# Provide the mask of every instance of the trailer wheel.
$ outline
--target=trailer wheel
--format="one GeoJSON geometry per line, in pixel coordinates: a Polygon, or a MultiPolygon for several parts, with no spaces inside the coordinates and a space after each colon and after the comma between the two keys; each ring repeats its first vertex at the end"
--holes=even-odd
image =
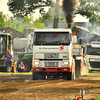
{"type": "Polygon", "coordinates": [[[63,79],[66,80],[71,80],[72,74],[71,72],[65,72],[67,73],[63,73],[63,79]]]}
{"type": "Polygon", "coordinates": [[[38,72],[33,72],[32,75],[32,79],[34,80],[38,80],[38,72]]]}
{"type": "Polygon", "coordinates": [[[17,71],[20,72],[30,72],[32,68],[32,64],[27,60],[25,59],[20,60],[17,64],[17,71]],[[23,64],[24,63],[25,68],[24,69],[18,68],[18,66],[22,60],[23,64]]]}

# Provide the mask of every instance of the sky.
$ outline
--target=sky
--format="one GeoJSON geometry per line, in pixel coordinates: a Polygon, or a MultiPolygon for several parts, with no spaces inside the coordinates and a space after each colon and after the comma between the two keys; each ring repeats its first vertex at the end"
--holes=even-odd
{"type": "MultiPolygon", "coordinates": [[[[4,15],[5,13],[7,15],[8,13],[9,16],[13,16],[13,15],[8,9],[8,8],[7,4],[8,0],[0,0],[0,11],[2,11],[4,15]]],[[[74,22],[88,22],[88,19],[85,19],[87,18],[79,15],[76,15],[74,22]]],[[[33,15],[37,17],[39,16],[38,10],[37,9],[35,14],[33,15]]]]}
{"type": "Polygon", "coordinates": [[[13,15],[9,10],[8,12],[8,8],[7,4],[8,0],[0,0],[0,11],[2,11],[4,15],[5,13],[7,15],[8,13],[10,17],[11,16],[13,15]]]}

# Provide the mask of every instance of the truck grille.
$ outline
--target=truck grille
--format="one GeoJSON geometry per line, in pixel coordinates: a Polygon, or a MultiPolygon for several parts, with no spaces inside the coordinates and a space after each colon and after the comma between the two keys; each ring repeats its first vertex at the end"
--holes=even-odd
{"type": "Polygon", "coordinates": [[[58,67],[58,62],[45,62],[45,67],[58,67]]]}
{"type": "Polygon", "coordinates": [[[59,53],[45,53],[44,56],[45,59],[55,58],[59,58],[59,53]]]}
{"type": "Polygon", "coordinates": [[[93,68],[100,68],[100,62],[90,62],[90,66],[93,68]]]}

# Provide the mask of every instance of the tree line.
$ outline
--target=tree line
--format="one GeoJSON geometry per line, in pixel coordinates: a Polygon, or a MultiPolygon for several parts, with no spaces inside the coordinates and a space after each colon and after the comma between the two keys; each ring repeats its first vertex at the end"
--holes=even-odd
{"type": "Polygon", "coordinates": [[[22,18],[11,16],[10,18],[9,15],[4,15],[3,12],[0,12],[0,28],[2,28],[9,27],[14,29],[20,32],[23,32],[25,28],[27,28],[32,27],[37,29],[40,28],[45,28],[45,27],[44,23],[40,22],[42,21],[38,19],[34,20],[34,18],[32,14],[29,15],[22,18]]]}
{"type": "MultiPolygon", "coordinates": [[[[54,28],[57,28],[58,22],[64,22],[66,21],[64,15],[63,10],[62,12],[62,7],[58,5],[58,1],[60,2],[60,0],[57,0],[54,3],[54,0],[8,0],[8,2],[7,4],[9,8],[9,12],[10,10],[13,14],[12,18],[7,15],[4,15],[3,12],[0,12],[0,28],[5,27],[10,27],[17,30],[21,32],[23,32],[24,28],[32,27],[37,28],[44,28],[50,24],[52,24],[54,28]],[[40,17],[37,19],[35,19],[34,13],[37,8],[40,14],[40,17]],[[48,9],[47,11],[44,9],[48,9]],[[56,22],[56,27],[55,25],[56,22]]],[[[100,6],[100,0],[79,0],[79,3],[77,7],[76,6],[74,13],[73,11],[74,17],[77,14],[84,16],[86,16],[92,24],[96,23],[96,25],[100,26],[100,9],[99,4],[100,6]]],[[[69,2],[74,1],[72,0],[68,0],[69,2]]]]}

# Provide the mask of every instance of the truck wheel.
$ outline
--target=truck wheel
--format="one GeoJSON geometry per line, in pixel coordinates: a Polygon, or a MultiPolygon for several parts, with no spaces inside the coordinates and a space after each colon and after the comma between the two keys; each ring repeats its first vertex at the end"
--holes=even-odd
{"type": "Polygon", "coordinates": [[[63,73],[63,79],[66,80],[71,80],[72,74],[71,72],[65,72],[67,73],[63,73]]]}
{"type": "Polygon", "coordinates": [[[81,60],[76,60],[75,63],[75,74],[76,78],[79,78],[81,75],[81,60]]]}
{"type": "Polygon", "coordinates": [[[32,68],[32,64],[28,61],[26,60],[22,60],[25,66],[24,70],[22,71],[25,72],[30,72],[32,68]]]}
{"type": "Polygon", "coordinates": [[[32,68],[32,64],[27,60],[24,59],[20,60],[17,64],[17,71],[20,72],[30,72],[32,68]],[[24,69],[18,68],[18,66],[22,60],[23,64],[24,62],[25,68],[24,69]]]}
{"type": "Polygon", "coordinates": [[[34,80],[38,80],[38,72],[33,72],[32,75],[32,79],[34,80]]]}

